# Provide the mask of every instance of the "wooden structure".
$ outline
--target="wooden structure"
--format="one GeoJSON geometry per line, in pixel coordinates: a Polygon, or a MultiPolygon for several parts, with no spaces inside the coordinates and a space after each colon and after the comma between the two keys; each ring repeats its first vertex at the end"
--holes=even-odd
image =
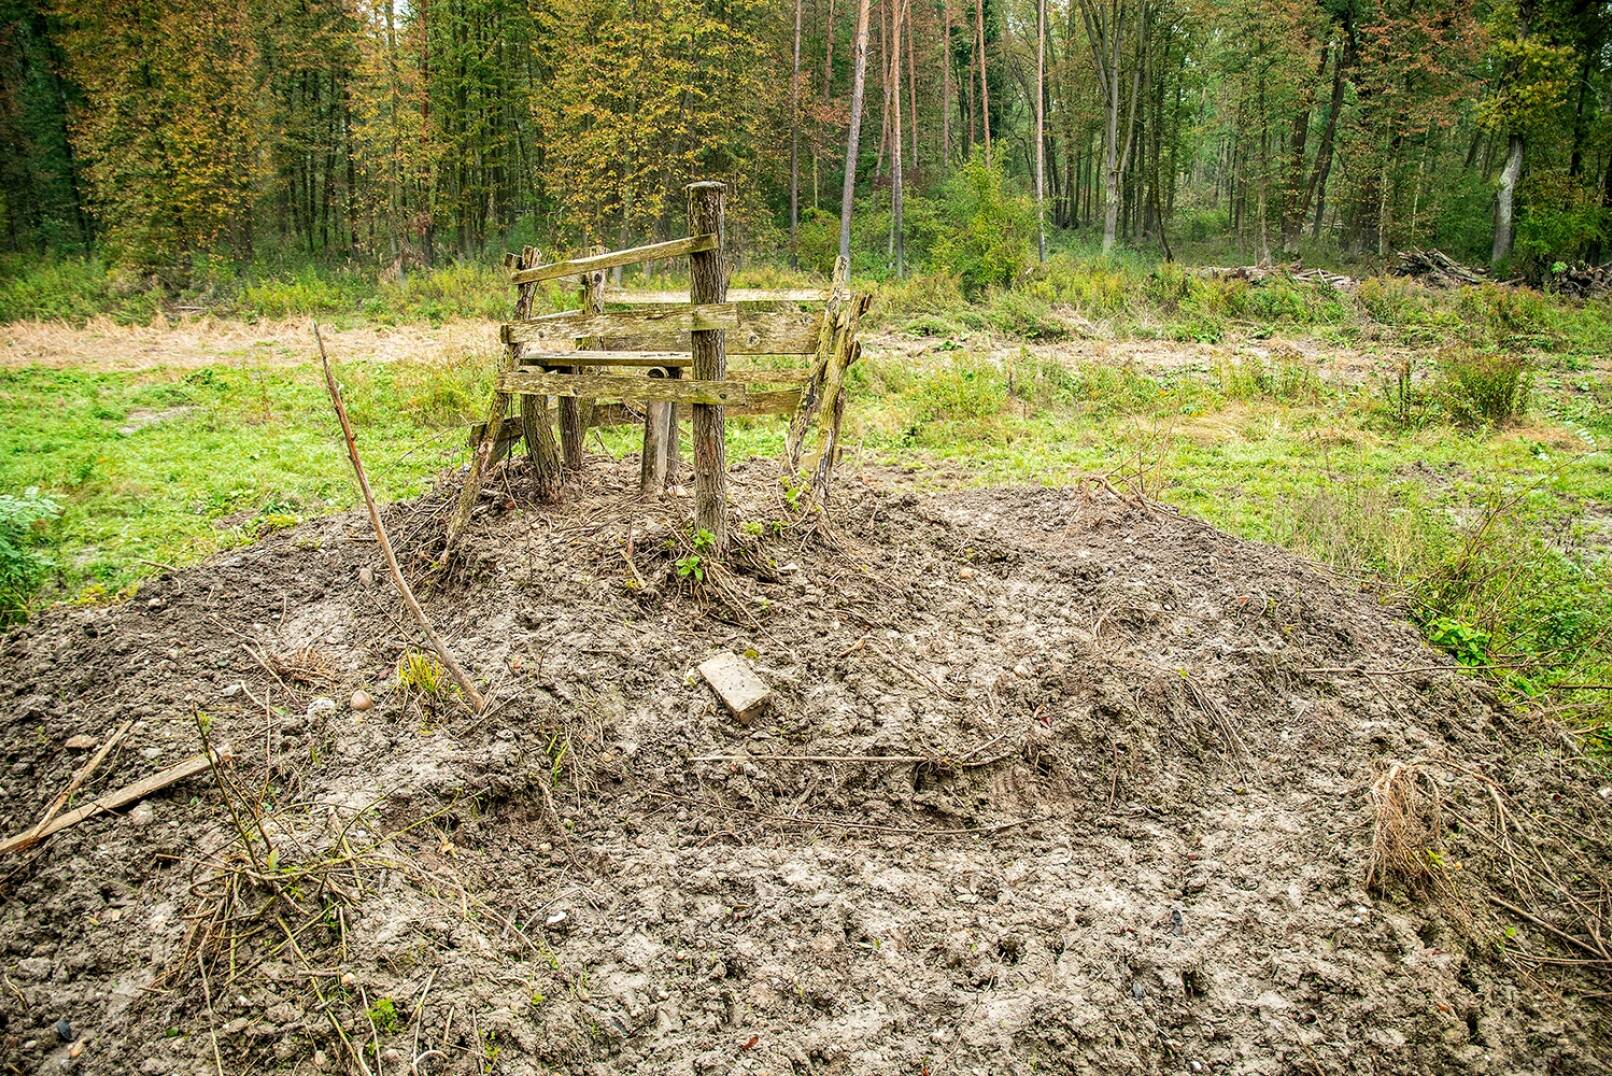
{"type": "Polygon", "coordinates": [[[838,449],[845,371],[858,356],[857,329],[870,297],[849,292],[847,266],[839,264],[832,289],[729,290],[723,223],[724,184],[704,181],[687,187],[690,236],[648,246],[540,264],[532,247],[504,259],[517,293],[514,320],[502,327],[504,351],[486,423],[477,428],[470,466],[446,539],[450,547],[467,524],[491,463],[524,438],[539,496],[556,496],[566,473],[584,467],[584,437],[589,427],[641,423],[644,431],[640,486],[645,495],[661,494],[678,467],[678,423],[686,412],[693,429],[696,526],[712,534],[717,551],[726,541],[724,423],[727,415],[791,414],[786,474],[810,484],[815,496],[825,494],[838,449]],[[605,271],[618,266],[684,256],[691,262],[689,292],[608,291],[605,271]],[[535,317],[530,312],[537,284],[567,277],[580,278],[579,309],[535,317]],[[558,439],[548,399],[556,399],[558,439]],[[518,420],[508,413],[513,399],[520,400],[518,420]]]}

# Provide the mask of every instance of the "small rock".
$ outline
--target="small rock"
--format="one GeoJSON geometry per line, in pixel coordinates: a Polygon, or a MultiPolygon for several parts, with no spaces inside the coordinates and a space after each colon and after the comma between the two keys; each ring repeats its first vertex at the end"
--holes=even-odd
{"type": "Polygon", "coordinates": [[[316,1070],[323,1071],[327,1069],[329,1065],[329,1061],[327,1055],[321,1050],[316,1050],[312,1060],[313,1065],[316,1070]]]}
{"type": "Polygon", "coordinates": [[[70,1059],[76,1059],[81,1056],[85,1048],[85,1044],[80,1040],[72,1043],[68,1050],[68,1055],[70,1059]]]}
{"type": "Polygon", "coordinates": [[[966,581],[974,579],[977,573],[972,567],[964,567],[959,570],[958,575],[959,579],[966,581]]]}
{"type": "Polygon", "coordinates": [[[227,686],[222,690],[221,695],[225,698],[233,698],[238,696],[244,691],[244,684],[237,682],[227,686]]]}
{"type": "Polygon", "coordinates": [[[358,577],[360,582],[363,586],[368,587],[373,585],[375,580],[375,575],[373,569],[366,567],[359,568],[358,577]]]}
{"type": "Polygon", "coordinates": [[[368,711],[374,706],[374,700],[368,693],[360,689],[354,691],[350,699],[350,708],[355,711],[368,711]]]}
{"type": "Polygon", "coordinates": [[[771,691],[746,662],[730,651],[723,650],[713,654],[699,665],[698,671],[728,708],[741,722],[749,723],[771,700],[771,691]]]}
{"type": "Polygon", "coordinates": [[[57,1021],[54,1028],[57,1035],[60,1040],[65,1043],[70,1043],[76,1040],[76,1034],[68,1018],[64,1017],[57,1021]]]}
{"type": "Polygon", "coordinates": [[[334,714],[338,708],[335,700],[327,697],[315,697],[310,701],[305,714],[310,720],[334,714]]]}
{"type": "Polygon", "coordinates": [[[164,600],[159,597],[153,597],[146,603],[148,608],[154,610],[160,610],[165,604],[164,600]]]}
{"type": "Polygon", "coordinates": [[[140,803],[130,810],[127,817],[130,824],[140,828],[150,825],[155,819],[155,811],[149,804],[140,803]]]}
{"type": "Polygon", "coordinates": [[[76,751],[87,751],[96,747],[99,741],[96,737],[85,734],[76,734],[65,741],[64,746],[67,750],[76,751]]]}

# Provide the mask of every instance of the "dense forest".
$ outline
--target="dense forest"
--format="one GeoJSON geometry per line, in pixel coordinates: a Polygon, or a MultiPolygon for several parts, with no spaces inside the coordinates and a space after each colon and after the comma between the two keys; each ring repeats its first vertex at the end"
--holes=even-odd
{"type": "Polygon", "coordinates": [[[867,271],[898,271],[946,227],[967,229],[965,180],[1039,203],[1042,238],[1085,229],[1104,247],[1231,236],[1251,258],[1281,258],[1307,245],[1376,256],[1407,245],[1437,245],[1470,259],[1522,265],[1605,258],[1612,243],[1612,4],[1592,0],[797,0],[37,0],[5,0],[0,9],[0,249],[101,252],[136,269],[183,268],[200,256],[353,258],[399,269],[474,254],[514,236],[564,248],[628,245],[680,233],[684,182],[719,177],[733,184],[733,225],[742,250],[816,264],[832,254],[843,192],[852,188],[868,220],[857,236],[867,271]]]}

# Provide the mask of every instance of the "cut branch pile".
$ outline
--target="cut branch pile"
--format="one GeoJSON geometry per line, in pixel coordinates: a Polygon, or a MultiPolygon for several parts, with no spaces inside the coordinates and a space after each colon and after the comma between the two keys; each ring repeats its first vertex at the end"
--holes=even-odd
{"type": "Polygon", "coordinates": [[[1394,275],[1415,279],[1431,285],[1442,287],[1486,282],[1489,278],[1484,270],[1463,265],[1437,249],[1422,250],[1399,251],[1389,271],[1394,275]]]}
{"type": "Polygon", "coordinates": [[[1558,294],[1583,299],[1597,298],[1612,294],[1612,263],[1600,266],[1585,264],[1575,264],[1554,275],[1551,286],[1558,294]]]}
{"type": "Polygon", "coordinates": [[[1336,288],[1351,288],[1359,284],[1356,278],[1318,268],[1304,269],[1301,263],[1296,262],[1288,265],[1273,265],[1269,263],[1231,267],[1206,267],[1193,270],[1199,275],[1208,279],[1243,280],[1255,285],[1262,285],[1274,279],[1280,279],[1303,283],[1323,284],[1336,288]]]}

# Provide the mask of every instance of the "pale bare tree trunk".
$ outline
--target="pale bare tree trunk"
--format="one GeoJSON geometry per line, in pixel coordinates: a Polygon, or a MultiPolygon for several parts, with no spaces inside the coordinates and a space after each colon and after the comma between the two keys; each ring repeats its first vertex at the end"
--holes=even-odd
{"type": "Polygon", "coordinates": [[[1509,138],[1507,158],[1500,176],[1496,199],[1495,218],[1491,263],[1496,265],[1511,255],[1513,239],[1515,191],[1523,165],[1524,141],[1522,134],[1512,133],[1509,138]]]}
{"type": "Polygon", "coordinates": [[[795,0],[792,79],[791,84],[791,142],[790,165],[790,263],[793,268],[798,266],[799,179],[800,107],[802,0],[795,0]]]}
{"type": "Polygon", "coordinates": [[[902,180],[902,96],[899,83],[902,53],[901,44],[901,29],[904,7],[902,0],[892,0],[892,15],[890,63],[895,82],[891,97],[893,104],[891,150],[892,202],[892,230],[895,271],[898,278],[904,275],[903,197],[902,180]]]}
{"type": "Polygon", "coordinates": [[[869,15],[869,0],[859,0],[857,24],[853,41],[853,74],[851,107],[842,195],[839,254],[849,265],[851,234],[851,224],[854,201],[858,147],[862,119],[869,15]]]}
{"type": "Polygon", "coordinates": [[[1046,261],[1045,210],[1044,206],[1045,188],[1045,127],[1044,104],[1045,96],[1046,0],[1037,0],[1037,47],[1035,87],[1036,93],[1035,112],[1036,122],[1036,197],[1038,256],[1041,263],[1046,261]]]}
{"type": "Polygon", "coordinates": [[[915,170],[919,168],[919,117],[916,86],[916,69],[914,63],[914,38],[910,0],[905,0],[904,6],[907,23],[906,47],[907,67],[907,80],[909,108],[907,115],[910,134],[910,167],[915,170]]]}

